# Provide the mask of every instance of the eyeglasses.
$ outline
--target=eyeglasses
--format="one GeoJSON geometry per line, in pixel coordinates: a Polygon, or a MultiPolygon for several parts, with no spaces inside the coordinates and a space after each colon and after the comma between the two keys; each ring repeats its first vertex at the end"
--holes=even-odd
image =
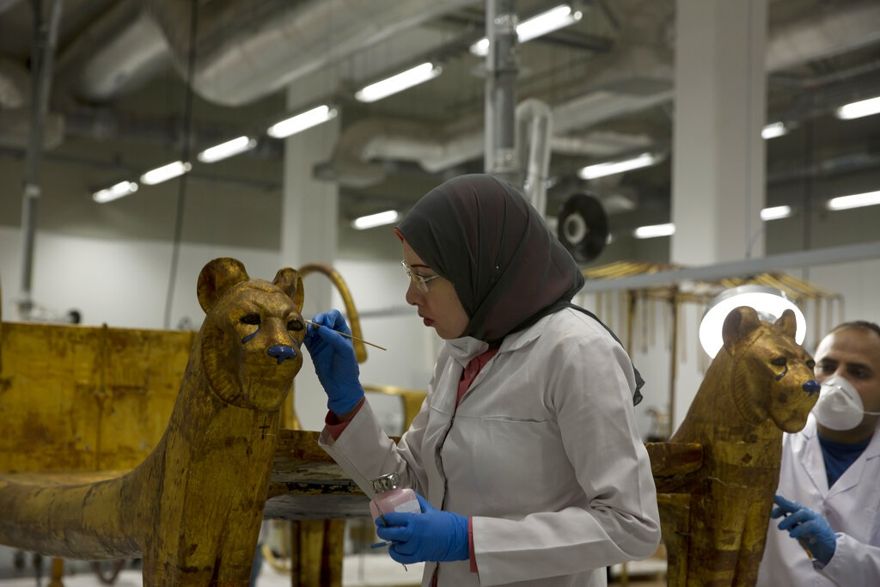
{"type": "Polygon", "coordinates": [[[410,279],[418,288],[423,293],[428,293],[429,289],[428,283],[433,280],[441,276],[438,275],[433,275],[427,277],[416,274],[408,264],[404,261],[400,261],[405,272],[410,279]]]}

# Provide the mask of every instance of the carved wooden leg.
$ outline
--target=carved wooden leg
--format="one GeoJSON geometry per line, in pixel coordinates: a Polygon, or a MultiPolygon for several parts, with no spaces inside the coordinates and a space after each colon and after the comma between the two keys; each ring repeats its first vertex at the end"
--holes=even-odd
{"type": "Polygon", "coordinates": [[[739,558],[737,564],[734,586],[739,587],[753,587],[757,581],[758,571],[763,554],[768,526],[767,519],[768,515],[765,500],[757,499],[749,506],[746,512],[746,518],[739,558]]]}
{"type": "Polygon", "coordinates": [[[658,494],[657,499],[661,517],[661,524],[662,538],[667,550],[667,587],[684,587],[687,583],[688,560],[690,539],[690,494],[658,494]]]}
{"type": "Polygon", "coordinates": [[[60,558],[53,558],[52,561],[50,582],[48,587],[64,587],[63,580],[64,560],[60,558]]]}
{"type": "Polygon", "coordinates": [[[291,523],[291,587],[310,587],[315,586],[342,587],[342,566],[345,522],[341,520],[310,520],[291,523]]]}

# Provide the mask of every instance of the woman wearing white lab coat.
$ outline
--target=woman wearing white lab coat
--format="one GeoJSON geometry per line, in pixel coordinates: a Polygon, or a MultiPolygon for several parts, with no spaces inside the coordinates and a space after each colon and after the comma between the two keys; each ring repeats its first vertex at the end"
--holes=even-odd
{"type": "Polygon", "coordinates": [[[378,534],[391,540],[390,556],[401,562],[427,561],[422,585],[605,585],[605,566],[652,555],[659,541],[659,517],[648,457],[637,432],[632,411],[637,378],[626,352],[595,318],[569,307],[570,298],[584,283],[577,266],[518,191],[490,176],[476,175],[452,179],[423,197],[399,227],[406,269],[412,279],[406,298],[444,340],[422,409],[397,446],[386,437],[359,389],[349,343],[332,330],[346,329],[337,312],[318,316],[315,321],[331,328],[311,329],[306,341],[329,399],[328,427],[321,434],[321,445],[370,496],[372,479],[393,472],[424,498],[421,514],[388,514],[378,534]]]}
{"type": "MultiPolygon", "coordinates": [[[[816,353],[816,377],[823,385],[822,395],[801,432],[784,435],[778,495],[785,499],[778,502],[783,509],[774,511],[775,519],[771,519],[757,585],[761,587],[793,586],[840,587],[880,585],[880,436],[877,432],[880,406],[880,328],[864,321],[840,325],[821,341],[816,353]],[[841,464],[835,464],[830,488],[820,435],[824,441],[847,447],[865,446],[853,461],[856,452],[848,448],[845,454],[851,455],[841,464]],[[803,532],[795,535],[806,547],[777,527],[784,513],[784,528],[795,533],[802,524],[803,532]],[[834,394],[826,395],[832,377],[837,378],[834,394]],[[816,560],[811,560],[804,548],[823,548],[814,552],[816,560]],[[849,387],[849,392],[837,395],[844,387],[849,387]],[[793,514],[800,514],[802,522],[795,520],[793,514]]],[[[841,463],[832,454],[832,463],[841,463]]]]}

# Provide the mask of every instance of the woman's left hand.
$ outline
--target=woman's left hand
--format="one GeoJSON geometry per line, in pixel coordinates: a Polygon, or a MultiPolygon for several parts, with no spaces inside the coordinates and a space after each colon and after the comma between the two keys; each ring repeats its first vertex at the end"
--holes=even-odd
{"type": "Polygon", "coordinates": [[[434,509],[422,495],[417,495],[422,510],[422,514],[392,512],[381,516],[375,520],[379,537],[392,543],[389,549],[389,554],[395,561],[406,564],[428,561],[453,561],[469,559],[468,519],[458,514],[434,509]]]}

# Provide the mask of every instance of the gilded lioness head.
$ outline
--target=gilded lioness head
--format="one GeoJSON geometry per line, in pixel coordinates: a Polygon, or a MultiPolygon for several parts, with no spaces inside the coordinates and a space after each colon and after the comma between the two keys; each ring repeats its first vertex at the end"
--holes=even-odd
{"type": "Polygon", "coordinates": [[[200,273],[197,288],[199,303],[207,314],[199,334],[201,341],[201,365],[213,391],[225,402],[244,408],[263,410],[275,410],[280,406],[302,364],[301,347],[306,330],[301,313],[303,302],[302,280],[295,270],[288,268],[280,269],[272,282],[250,279],[242,263],[232,258],[219,258],[208,263],[200,273]]]}
{"type": "Polygon", "coordinates": [[[762,420],[769,417],[777,427],[786,432],[795,432],[801,430],[805,424],[808,415],[818,398],[820,386],[814,379],[813,368],[815,363],[810,355],[795,342],[796,322],[794,313],[787,309],[775,323],[762,322],[753,308],[743,306],[732,310],[725,320],[723,327],[724,350],[733,358],[733,392],[739,408],[762,420]]]}

